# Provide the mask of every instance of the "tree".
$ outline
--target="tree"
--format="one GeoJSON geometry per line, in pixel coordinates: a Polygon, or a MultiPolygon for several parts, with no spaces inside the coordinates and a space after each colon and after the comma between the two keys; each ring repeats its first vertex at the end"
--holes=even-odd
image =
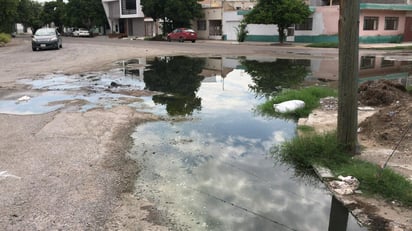
{"type": "Polygon", "coordinates": [[[284,42],[286,38],[285,30],[293,24],[297,24],[301,23],[307,19],[311,13],[308,6],[301,0],[259,0],[258,4],[256,5],[250,13],[245,16],[245,21],[249,24],[253,23],[256,24],[277,24],[278,28],[279,38],[280,43],[284,42]]]}
{"type": "Polygon", "coordinates": [[[17,11],[18,5],[18,0],[0,0],[0,34],[1,32],[5,33],[9,33],[13,32],[16,21],[18,15],[17,11]]]}
{"type": "Polygon", "coordinates": [[[152,18],[156,21],[162,18],[163,22],[163,33],[167,33],[171,31],[175,28],[182,27],[190,27],[190,21],[195,18],[199,18],[202,17],[201,6],[198,2],[198,0],[141,0],[142,10],[145,15],[152,18]]]}
{"type": "Polygon", "coordinates": [[[58,27],[61,33],[63,31],[63,27],[65,16],[65,3],[61,0],[56,0],[58,1],[49,2],[45,2],[44,6],[43,7],[43,11],[41,15],[41,18],[44,23],[45,24],[49,24],[54,23],[55,27],[58,27]]]}
{"type": "Polygon", "coordinates": [[[19,1],[18,10],[18,17],[17,22],[22,23],[25,28],[29,27],[34,31],[43,26],[43,22],[41,18],[43,7],[40,3],[32,0],[21,0],[19,1]]]}
{"type": "Polygon", "coordinates": [[[106,18],[105,14],[101,0],[69,0],[66,6],[66,18],[65,23],[69,26],[80,27],[84,27],[90,29],[95,26],[101,26],[105,25],[107,19],[106,18]]]}

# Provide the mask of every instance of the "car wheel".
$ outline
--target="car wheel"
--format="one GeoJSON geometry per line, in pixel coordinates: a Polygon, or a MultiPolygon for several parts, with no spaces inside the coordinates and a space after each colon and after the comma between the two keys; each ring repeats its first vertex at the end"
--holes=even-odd
{"type": "Polygon", "coordinates": [[[196,41],[197,40],[192,40],[192,43],[195,43],[196,41]]]}
{"type": "Polygon", "coordinates": [[[34,47],[32,47],[32,51],[36,51],[37,49],[34,47]]]}
{"type": "Polygon", "coordinates": [[[179,38],[179,42],[184,42],[184,40],[181,36],[181,38],[179,38]]]}
{"type": "Polygon", "coordinates": [[[171,38],[169,37],[167,37],[167,41],[171,42],[171,38]]]}

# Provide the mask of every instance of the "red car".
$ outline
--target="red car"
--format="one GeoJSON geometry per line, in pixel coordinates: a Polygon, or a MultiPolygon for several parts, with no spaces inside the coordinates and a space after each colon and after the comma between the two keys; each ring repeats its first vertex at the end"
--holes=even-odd
{"type": "Polygon", "coordinates": [[[179,42],[190,41],[193,43],[197,40],[197,34],[193,29],[185,28],[177,28],[167,35],[167,39],[169,42],[173,40],[178,40],[179,42]]]}

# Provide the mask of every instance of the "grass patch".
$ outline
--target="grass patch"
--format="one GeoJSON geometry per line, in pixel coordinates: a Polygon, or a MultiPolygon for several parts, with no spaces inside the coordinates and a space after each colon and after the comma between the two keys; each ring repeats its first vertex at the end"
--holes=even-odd
{"type": "Polygon", "coordinates": [[[300,125],[296,128],[301,132],[302,132],[306,134],[306,133],[310,133],[315,132],[315,131],[314,127],[305,125],[300,125]]]}
{"type": "Polygon", "coordinates": [[[0,33],[0,43],[9,43],[11,40],[11,35],[3,33],[0,33]]]}
{"type": "Polygon", "coordinates": [[[336,137],[336,133],[315,134],[297,137],[288,142],[284,142],[277,150],[276,157],[280,162],[291,164],[298,172],[303,171],[312,170],[313,164],[318,164],[326,167],[332,170],[335,175],[350,175],[356,177],[360,182],[360,188],[365,194],[378,196],[390,201],[395,200],[406,206],[412,206],[412,183],[402,176],[389,169],[385,169],[382,171],[380,167],[371,163],[353,158],[342,150],[344,149],[338,146],[336,137]]]}
{"type": "Polygon", "coordinates": [[[339,47],[339,43],[337,42],[321,42],[319,43],[314,43],[306,45],[306,47],[323,48],[337,48],[339,47]]]}
{"type": "Polygon", "coordinates": [[[316,108],[320,106],[319,99],[329,96],[337,96],[337,91],[333,89],[325,87],[313,87],[309,87],[297,90],[285,90],[283,91],[275,97],[258,106],[257,111],[264,115],[275,116],[280,117],[291,118],[298,119],[296,118],[306,117],[316,108]],[[282,114],[274,111],[273,104],[277,104],[289,100],[301,100],[305,102],[305,107],[292,112],[282,114]]]}

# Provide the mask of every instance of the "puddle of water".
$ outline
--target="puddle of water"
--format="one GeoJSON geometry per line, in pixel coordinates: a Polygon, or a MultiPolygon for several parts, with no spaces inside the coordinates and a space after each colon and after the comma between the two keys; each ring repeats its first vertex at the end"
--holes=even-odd
{"type": "MultiPolygon", "coordinates": [[[[236,68],[224,75],[219,74],[203,80],[198,88],[192,88],[195,97],[201,98],[201,106],[190,113],[180,113],[186,116],[187,121],[157,122],[138,126],[133,134],[134,146],[130,154],[140,163],[141,169],[136,185],[136,196],[150,199],[176,226],[176,230],[327,230],[329,225],[329,217],[331,206],[331,196],[320,182],[309,184],[295,177],[293,170],[287,166],[276,163],[270,153],[271,147],[293,137],[295,133],[296,126],[294,122],[275,118],[264,118],[254,114],[254,107],[262,101],[249,87],[255,83],[250,75],[242,69],[235,69],[242,64],[236,59],[222,59],[223,65],[236,68]]],[[[165,115],[169,114],[167,103],[163,104],[152,103],[154,113],[165,115]]],[[[348,230],[362,230],[356,223],[353,217],[349,217],[348,230]]]]}
{"type": "Polygon", "coordinates": [[[71,76],[62,74],[52,74],[40,79],[33,80],[29,79],[22,80],[17,83],[22,84],[31,85],[31,90],[18,92],[8,92],[1,94],[0,105],[0,113],[15,114],[42,114],[64,108],[69,102],[80,101],[77,111],[86,111],[95,108],[110,108],[117,105],[132,103],[134,101],[141,101],[138,97],[134,97],[120,92],[121,91],[130,91],[141,90],[145,87],[141,78],[129,74],[125,75],[124,70],[120,68],[106,73],[91,73],[83,75],[75,75],[71,76]],[[28,100],[23,101],[19,100],[23,96],[28,96],[28,100]]]}

